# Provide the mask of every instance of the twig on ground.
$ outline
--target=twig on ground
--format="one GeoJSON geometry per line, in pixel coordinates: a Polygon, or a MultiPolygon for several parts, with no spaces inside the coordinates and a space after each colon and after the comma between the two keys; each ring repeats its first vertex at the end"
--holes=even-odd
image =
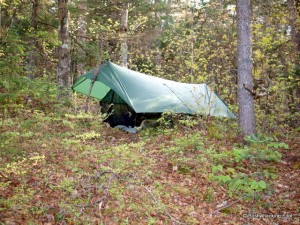
{"type": "Polygon", "coordinates": [[[92,203],[81,205],[77,205],[81,207],[81,209],[79,215],[81,215],[86,208],[89,207],[93,207],[94,205],[99,203],[99,206],[98,207],[100,211],[102,208],[103,203],[104,205],[104,200],[108,199],[107,198],[107,196],[105,196],[100,199],[92,203]]]}
{"type": "Polygon", "coordinates": [[[213,211],[212,215],[214,215],[222,210],[232,206],[233,205],[241,201],[243,199],[241,198],[240,198],[235,201],[229,204],[227,204],[219,208],[214,211],[213,211]]]}
{"type": "Polygon", "coordinates": [[[171,220],[176,224],[181,224],[186,225],[186,224],[177,220],[169,213],[167,209],[160,204],[157,199],[149,188],[145,187],[146,191],[150,194],[156,204],[158,204],[164,211],[171,220]]]}
{"type": "MultiPolygon", "coordinates": [[[[109,191],[112,181],[118,175],[114,173],[111,171],[103,171],[100,176],[106,173],[112,173],[108,181],[107,186],[103,186],[104,194],[105,195],[98,200],[94,202],[90,202],[89,204],[79,205],[77,206],[81,207],[79,215],[81,215],[86,208],[88,207],[92,207],[96,204],[98,204],[98,208],[100,212],[102,208],[106,199],[107,200],[108,199],[109,191]]],[[[101,212],[100,213],[101,215],[101,212]]]]}
{"type": "Polygon", "coordinates": [[[112,171],[108,170],[105,170],[101,171],[95,175],[97,175],[97,178],[101,177],[102,175],[110,173],[115,173],[112,171]]]}

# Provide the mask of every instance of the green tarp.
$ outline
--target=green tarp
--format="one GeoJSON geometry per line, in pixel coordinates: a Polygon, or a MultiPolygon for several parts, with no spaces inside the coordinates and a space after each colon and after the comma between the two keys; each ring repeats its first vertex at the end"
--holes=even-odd
{"type": "MultiPolygon", "coordinates": [[[[109,103],[126,103],[137,113],[158,113],[170,111],[176,113],[199,114],[222,117],[237,118],[221,99],[213,92],[209,88],[206,84],[194,84],[182,83],[147,75],[119,66],[111,62],[106,62],[100,66],[97,77],[90,95],[98,100],[102,100],[109,103]]],[[[78,78],[72,89],[77,92],[87,95],[91,85],[96,68],[78,78]]]]}

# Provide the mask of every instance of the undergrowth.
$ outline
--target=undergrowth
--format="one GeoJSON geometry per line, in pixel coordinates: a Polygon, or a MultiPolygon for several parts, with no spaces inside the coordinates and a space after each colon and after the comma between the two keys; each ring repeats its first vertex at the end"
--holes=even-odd
{"type": "MultiPolygon", "coordinates": [[[[41,89],[32,94],[28,85],[27,91],[16,91],[16,98],[2,97],[0,131],[0,223],[5,224],[176,224],[220,224],[220,221],[232,221],[232,225],[246,222],[261,224],[260,221],[243,219],[243,214],[249,207],[253,210],[269,210],[270,204],[277,213],[282,210],[281,205],[275,205],[270,201],[278,191],[278,180],[282,188],[279,168],[284,158],[291,150],[288,144],[273,137],[265,137],[249,138],[246,146],[236,141],[238,130],[235,122],[208,118],[179,118],[171,127],[168,120],[165,127],[145,130],[138,134],[127,134],[119,130],[108,127],[102,123],[103,117],[96,110],[92,113],[84,114],[79,109],[64,106],[61,101],[57,101],[55,92],[47,93],[48,89],[41,84],[41,89]],[[26,100],[25,96],[30,96],[31,101],[26,100]],[[238,200],[239,204],[229,204],[238,200]],[[42,99],[42,95],[49,96],[42,99]]],[[[279,198],[284,208],[289,203],[294,204],[293,199],[279,198]]],[[[299,208],[289,205],[290,213],[299,213],[299,208]]],[[[80,103],[80,99],[76,99],[76,108],[80,103]]]]}

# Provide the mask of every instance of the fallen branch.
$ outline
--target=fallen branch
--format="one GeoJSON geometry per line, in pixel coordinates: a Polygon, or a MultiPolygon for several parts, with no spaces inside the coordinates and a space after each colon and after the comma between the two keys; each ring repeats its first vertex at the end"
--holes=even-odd
{"type": "Polygon", "coordinates": [[[104,174],[115,173],[112,171],[108,170],[105,170],[101,171],[95,175],[98,175],[96,177],[98,178],[104,175],[104,174]]]}
{"type": "Polygon", "coordinates": [[[145,187],[145,188],[147,191],[151,196],[156,204],[158,204],[164,211],[171,220],[176,224],[181,224],[186,225],[186,224],[175,219],[167,210],[167,209],[160,204],[152,192],[149,188],[145,187]]]}
{"type": "Polygon", "coordinates": [[[218,209],[217,209],[211,214],[214,215],[224,209],[228,208],[237,203],[241,201],[243,199],[241,198],[240,198],[235,201],[229,204],[227,204],[223,206],[218,209]]]}

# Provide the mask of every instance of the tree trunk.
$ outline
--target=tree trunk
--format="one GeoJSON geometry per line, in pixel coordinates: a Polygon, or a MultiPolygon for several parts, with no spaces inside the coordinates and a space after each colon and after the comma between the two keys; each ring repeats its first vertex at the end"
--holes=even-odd
{"type": "Polygon", "coordinates": [[[237,0],[237,29],[238,35],[237,58],[238,80],[238,93],[239,115],[239,125],[241,129],[243,136],[252,135],[256,135],[256,129],[254,107],[254,97],[248,89],[253,90],[252,64],[253,64],[252,60],[251,21],[251,0],[237,0]]]}
{"type": "Polygon", "coordinates": [[[128,3],[124,3],[122,4],[121,15],[121,25],[120,29],[121,33],[121,64],[122,66],[127,68],[128,62],[128,52],[127,39],[128,21],[128,11],[129,5],[128,3]]]}
{"type": "Polygon", "coordinates": [[[2,5],[0,3],[0,31],[2,28],[2,5]]]}
{"type": "Polygon", "coordinates": [[[68,0],[58,0],[58,5],[59,27],[59,39],[61,43],[61,44],[58,49],[58,56],[57,79],[57,83],[60,90],[60,93],[58,97],[69,97],[69,89],[71,86],[71,82],[70,67],[71,63],[70,59],[69,30],[68,18],[69,14],[67,6],[68,0]]]}
{"type": "Polygon", "coordinates": [[[168,28],[170,23],[170,19],[172,10],[173,0],[168,0],[167,3],[166,15],[165,24],[165,28],[168,28]]]}
{"type": "MultiPolygon", "coordinates": [[[[86,3],[82,2],[79,2],[78,5],[78,9],[80,10],[80,14],[77,23],[78,29],[77,33],[78,37],[78,41],[80,42],[80,46],[78,52],[78,53],[80,56],[84,56],[86,53],[82,48],[81,46],[85,46],[86,41],[87,25],[86,18],[86,14],[87,8],[86,3]]],[[[84,60],[79,60],[79,62],[77,64],[77,71],[76,69],[77,75],[78,77],[83,74],[86,73],[86,70],[84,69],[85,63],[84,64],[85,57],[84,60]]]]}
{"type": "Polygon", "coordinates": [[[37,42],[36,38],[37,26],[37,22],[39,7],[39,0],[34,0],[32,3],[32,8],[31,27],[31,38],[29,42],[30,50],[29,49],[28,62],[28,76],[31,80],[32,79],[34,78],[36,74],[35,69],[36,71],[36,60],[37,52],[36,54],[37,48],[37,42]]]}
{"type": "MultiPolygon", "coordinates": [[[[300,88],[299,84],[300,78],[300,0],[288,0],[287,3],[288,5],[288,9],[290,13],[291,36],[291,39],[293,47],[293,58],[295,70],[294,75],[295,89],[295,96],[296,102],[291,104],[295,104],[295,107],[292,113],[299,112],[300,110],[300,88]]],[[[299,122],[294,125],[298,126],[299,122]]],[[[293,90],[289,92],[293,93],[293,90]]]]}

